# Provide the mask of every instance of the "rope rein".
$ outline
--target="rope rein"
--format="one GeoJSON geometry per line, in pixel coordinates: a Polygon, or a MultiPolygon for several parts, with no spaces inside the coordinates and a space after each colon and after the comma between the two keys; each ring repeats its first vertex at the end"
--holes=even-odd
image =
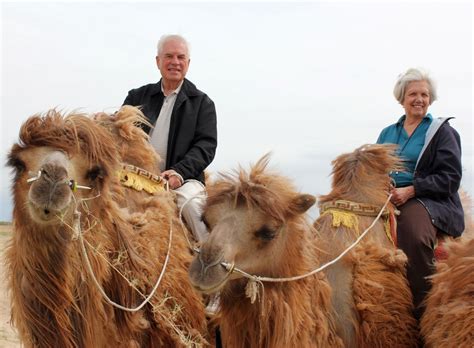
{"type": "MultiPolygon", "coordinates": [[[[162,270],[152,290],[148,296],[143,300],[141,304],[133,308],[123,306],[115,302],[107,295],[95,276],[93,271],[92,266],[88,257],[81,229],[80,219],[81,213],[77,209],[74,213],[74,223],[73,227],[76,233],[79,237],[81,248],[82,253],[86,262],[87,268],[90,275],[94,283],[101,294],[108,303],[117,308],[129,312],[136,312],[143,308],[151,299],[155,293],[159,286],[166,270],[169,259],[173,233],[172,226],[172,222],[170,218],[170,228],[169,235],[168,248],[165,260],[163,266],[162,270]]],[[[127,278],[127,280],[131,286],[132,284],[127,278]]]]}
{"type": "Polygon", "coordinates": [[[278,278],[266,277],[255,275],[251,275],[240,269],[226,262],[221,262],[221,265],[225,267],[228,270],[233,268],[233,272],[236,272],[251,280],[259,282],[285,282],[299,280],[310,276],[320,272],[337,262],[342,258],[360,242],[364,237],[373,227],[383,213],[386,207],[389,202],[392,195],[389,194],[388,198],[378,214],[369,227],[348,247],[338,256],[334,259],[319,267],[307,273],[298,276],[278,278]]]}
{"type": "MultiPolygon", "coordinates": [[[[199,253],[199,249],[194,246],[193,245],[189,239],[186,233],[187,229],[183,221],[182,213],[184,208],[188,203],[194,199],[204,197],[202,196],[207,197],[207,195],[206,194],[201,192],[197,194],[186,199],[183,203],[179,210],[178,217],[182,227],[183,227],[183,232],[189,248],[192,252],[196,252],[199,253]]],[[[186,198],[186,196],[178,191],[174,191],[175,194],[180,196],[186,198]]]]}
{"type": "MultiPolygon", "coordinates": [[[[311,276],[320,272],[339,261],[341,259],[358,244],[375,225],[382,215],[386,213],[386,208],[393,194],[389,194],[386,201],[373,221],[370,226],[365,229],[354,242],[343,251],[336,258],[317,268],[307,273],[298,276],[274,278],[255,275],[250,274],[236,267],[234,262],[230,263],[224,261],[219,263],[226,269],[229,277],[233,272],[238,273],[244,277],[250,279],[246,286],[246,296],[249,297],[253,304],[259,295],[259,287],[261,287],[263,295],[264,286],[263,282],[286,282],[299,280],[311,276]]],[[[184,225],[182,221],[182,211],[185,205],[189,203],[193,199],[199,197],[199,195],[195,195],[186,200],[181,207],[179,213],[179,221],[184,225]]],[[[200,249],[192,246],[187,236],[185,236],[189,246],[192,252],[200,253],[200,249]]]]}

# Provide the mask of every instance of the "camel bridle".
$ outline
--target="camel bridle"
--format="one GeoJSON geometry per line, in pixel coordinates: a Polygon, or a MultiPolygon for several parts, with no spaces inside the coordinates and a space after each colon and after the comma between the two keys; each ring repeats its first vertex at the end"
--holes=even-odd
{"type": "MultiPolygon", "coordinates": [[[[65,179],[65,180],[57,182],[67,184],[73,192],[74,205],[73,222],[72,226],[65,225],[73,230],[73,239],[78,239],[81,247],[81,251],[86,262],[88,272],[97,288],[106,301],[113,306],[119,309],[130,312],[136,312],[143,308],[151,299],[155,293],[163,277],[169,260],[172,241],[172,236],[173,232],[172,227],[172,217],[170,220],[170,226],[168,248],[162,270],[156,282],[149,295],[147,297],[143,294],[122,274],[101,254],[91,245],[88,243],[90,247],[121,275],[144,299],[141,304],[133,308],[123,306],[115,302],[107,295],[97,279],[92,268],[86,249],[81,226],[81,213],[78,208],[79,204],[85,201],[99,197],[100,193],[96,196],[79,200],[75,197],[74,193],[79,189],[83,189],[92,190],[92,188],[84,185],[78,185],[74,179],[65,179]]],[[[37,180],[43,175],[44,170],[42,167],[38,172],[36,176],[26,179],[27,183],[31,183],[37,180]]],[[[168,192],[168,186],[163,181],[157,180],[153,175],[152,180],[164,185],[168,192]]],[[[134,170],[138,167],[132,166],[128,167],[124,165],[123,169],[134,170]]],[[[147,175],[149,172],[142,170],[147,175]]]]}

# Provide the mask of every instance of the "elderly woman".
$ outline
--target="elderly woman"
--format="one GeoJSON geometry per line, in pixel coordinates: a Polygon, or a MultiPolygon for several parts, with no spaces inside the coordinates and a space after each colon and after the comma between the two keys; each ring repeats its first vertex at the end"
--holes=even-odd
{"type": "Polygon", "coordinates": [[[448,123],[449,118],[435,118],[427,112],[428,108],[437,98],[436,86],[428,74],[418,69],[411,69],[401,75],[395,85],[394,92],[395,97],[405,110],[405,114],[395,123],[382,130],[376,143],[387,143],[398,144],[398,153],[404,161],[406,171],[390,173],[395,185],[392,191],[392,202],[401,211],[397,219],[397,227],[398,247],[404,251],[408,258],[407,276],[414,297],[415,315],[419,320],[424,310],[423,300],[431,286],[430,281],[425,278],[434,272],[434,247],[438,233],[443,233],[456,237],[461,235],[464,229],[464,215],[458,192],[462,174],[460,136],[448,123]]]}

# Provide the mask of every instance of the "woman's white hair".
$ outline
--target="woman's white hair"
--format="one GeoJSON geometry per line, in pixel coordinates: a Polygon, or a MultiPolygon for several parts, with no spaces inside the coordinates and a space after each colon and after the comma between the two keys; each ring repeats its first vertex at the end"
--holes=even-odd
{"type": "Polygon", "coordinates": [[[190,58],[190,49],[189,44],[186,39],[182,36],[177,34],[168,34],[160,37],[160,38],[157,45],[157,55],[159,55],[162,50],[165,43],[171,40],[175,40],[184,43],[185,47],[186,47],[188,59],[190,58]]]}
{"type": "Polygon", "coordinates": [[[398,79],[395,85],[393,92],[396,99],[402,105],[405,95],[406,88],[408,84],[414,81],[426,81],[428,85],[430,96],[430,106],[437,98],[437,94],[436,85],[434,81],[427,72],[421,69],[414,68],[410,68],[404,73],[399,75],[398,79]]]}

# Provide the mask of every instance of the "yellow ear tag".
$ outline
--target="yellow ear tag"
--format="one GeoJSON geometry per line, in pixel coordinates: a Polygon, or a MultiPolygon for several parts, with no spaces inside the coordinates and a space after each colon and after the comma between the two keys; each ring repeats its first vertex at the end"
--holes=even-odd
{"type": "Polygon", "coordinates": [[[73,192],[77,191],[77,182],[76,184],[75,180],[70,180],[69,185],[71,189],[73,192]]]}

